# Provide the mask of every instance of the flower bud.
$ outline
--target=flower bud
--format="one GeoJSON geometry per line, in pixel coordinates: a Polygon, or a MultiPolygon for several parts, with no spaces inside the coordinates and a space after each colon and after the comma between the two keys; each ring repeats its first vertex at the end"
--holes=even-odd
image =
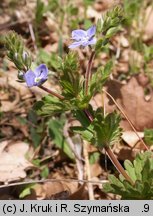
{"type": "Polygon", "coordinates": [[[14,55],[14,57],[17,61],[18,57],[18,55],[17,51],[14,55]]]}
{"type": "Polygon", "coordinates": [[[24,75],[24,72],[22,71],[18,71],[18,79],[20,80],[24,80],[24,77],[23,79],[24,75]]]}
{"type": "Polygon", "coordinates": [[[23,52],[22,57],[24,61],[26,61],[28,57],[28,53],[24,51],[23,52]]]}
{"type": "Polygon", "coordinates": [[[31,65],[31,56],[29,56],[29,54],[25,51],[23,51],[22,56],[23,63],[24,63],[27,68],[29,68],[31,65]]]}

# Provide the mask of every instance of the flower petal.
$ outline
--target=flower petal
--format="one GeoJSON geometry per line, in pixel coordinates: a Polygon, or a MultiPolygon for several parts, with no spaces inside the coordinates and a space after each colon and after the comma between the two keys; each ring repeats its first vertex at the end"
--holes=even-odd
{"type": "Polygon", "coordinates": [[[75,42],[70,45],[69,48],[72,49],[77,47],[83,44],[82,43],[80,40],[79,42],[75,42]]]}
{"type": "Polygon", "coordinates": [[[95,35],[96,31],[96,26],[94,26],[90,27],[87,31],[88,38],[89,36],[90,38],[95,35]]]}
{"type": "Polygon", "coordinates": [[[48,75],[48,69],[46,65],[44,64],[40,64],[34,71],[35,76],[37,77],[41,77],[44,78],[42,77],[46,78],[48,75]]]}
{"type": "Polygon", "coordinates": [[[96,38],[92,38],[92,39],[82,43],[82,46],[86,46],[95,44],[96,42],[96,38]]]}
{"type": "Polygon", "coordinates": [[[47,77],[45,78],[41,78],[41,80],[34,85],[39,86],[44,83],[47,79],[47,77]]]}
{"type": "Polygon", "coordinates": [[[24,75],[24,79],[26,82],[28,87],[31,87],[35,85],[35,80],[36,76],[32,70],[28,70],[24,75]]]}
{"type": "Polygon", "coordinates": [[[97,40],[95,37],[93,38],[90,40],[89,41],[90,46],[91,45],[96,44],[97,40]]]}
{"type": "Polygon", "coordinates": [[[87,42],[83,42],[81,45],[85,47],[86,46],[90,45],[89,41],[85,41],[87,42]]]}
{"type": "Polygon", "coordinates": [[[82,38],[87,36],[87,32],[83,30],[80,29],[72,31],[72,39],[76,40],[77,41],[81,40],[82,38]]]}

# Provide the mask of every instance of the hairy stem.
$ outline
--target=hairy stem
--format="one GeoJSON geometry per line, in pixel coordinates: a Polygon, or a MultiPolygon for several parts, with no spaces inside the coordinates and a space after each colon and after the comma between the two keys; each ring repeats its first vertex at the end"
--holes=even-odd
{"type": "Polygon", "coordinates": [[[103,93],[104,91],[111,99],[117,107],[121,113],[122,113],[129,123],[135,133],[141,142],[144,146],[147,151],[148,149],[148,148],[146,144],[145,144],[143,140],[139,135],[136,130],[133,124],[129,118],[125,113],[123,110],[118,104],[115,100],[108,92],[103,89],[103,93]]]}
{"type": "Polygon", "coordinates": [[[91,71],[92,65],[95,55],[95,51],[92,51],[91,56],[90,56],[88,64],[85,75],[85,95],[88,95],[88,89],[89,83],[91,76],[91,71]]]}
{"type": "Polygon", "coordinates": [[[84,113],[85,113],[87,117],[90,121],[91,123],[93,120],[93,118],[90,112],[86,109],[84,109],[84,113]]]}
{"type": "Polygon", "coordinates": [[[61,95],[43,86],[37,86],[40,88],[50,94],[62,100],[64,99],[64,96],[61,95]]]}
{"type": "Polygon", "coordinates": [[[111,147],[105,147],[105,150],[108,156],[117,170],[118,170],[119,173],[123,175],[125,179],[131,183],[133,186],[134,184],[134,182],[132,180],[123,168],[119,162],[110,148],[111,147]]]}

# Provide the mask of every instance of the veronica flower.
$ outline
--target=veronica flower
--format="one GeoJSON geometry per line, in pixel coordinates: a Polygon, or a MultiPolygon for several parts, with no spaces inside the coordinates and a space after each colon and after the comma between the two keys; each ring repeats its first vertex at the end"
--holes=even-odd
{"type": "Polygon", "coordinates": [[[45,64],[40,64],[34,71],[30,70],[27,71],[24,75],[24,79],[26,82],[28,87],[37,86],[41,85],[42,84],[47,80],[48,76],[48,69],[45,64]]]}
{"type": "Polygon", "coordinates": [[[72,39],[76,41],[70,45],[69,48],[73,48],[77,47],[81,45],[85,47],[85,46],[92,45],[96,43],[96,38],[94,37],[96,32],[96,26],[91,26],[93,27],[90,27],[87,31],[80,29],[72,31],[72,39]]]}

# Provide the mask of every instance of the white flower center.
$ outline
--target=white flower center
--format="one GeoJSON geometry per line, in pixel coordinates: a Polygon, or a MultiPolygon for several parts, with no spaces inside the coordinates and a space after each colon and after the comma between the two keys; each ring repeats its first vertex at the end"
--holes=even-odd
{"type": "Polygon", "coordinates": [[[41,77],[36,77],[34,81],[37,83],[41,80],[41,77]]]}
{"type": "Polygon", "coordinates": [[[81,41],[84,42],[88,42],[90,38],[89,36],[84,36],[86,37],[83,37],[81,41]]]}

